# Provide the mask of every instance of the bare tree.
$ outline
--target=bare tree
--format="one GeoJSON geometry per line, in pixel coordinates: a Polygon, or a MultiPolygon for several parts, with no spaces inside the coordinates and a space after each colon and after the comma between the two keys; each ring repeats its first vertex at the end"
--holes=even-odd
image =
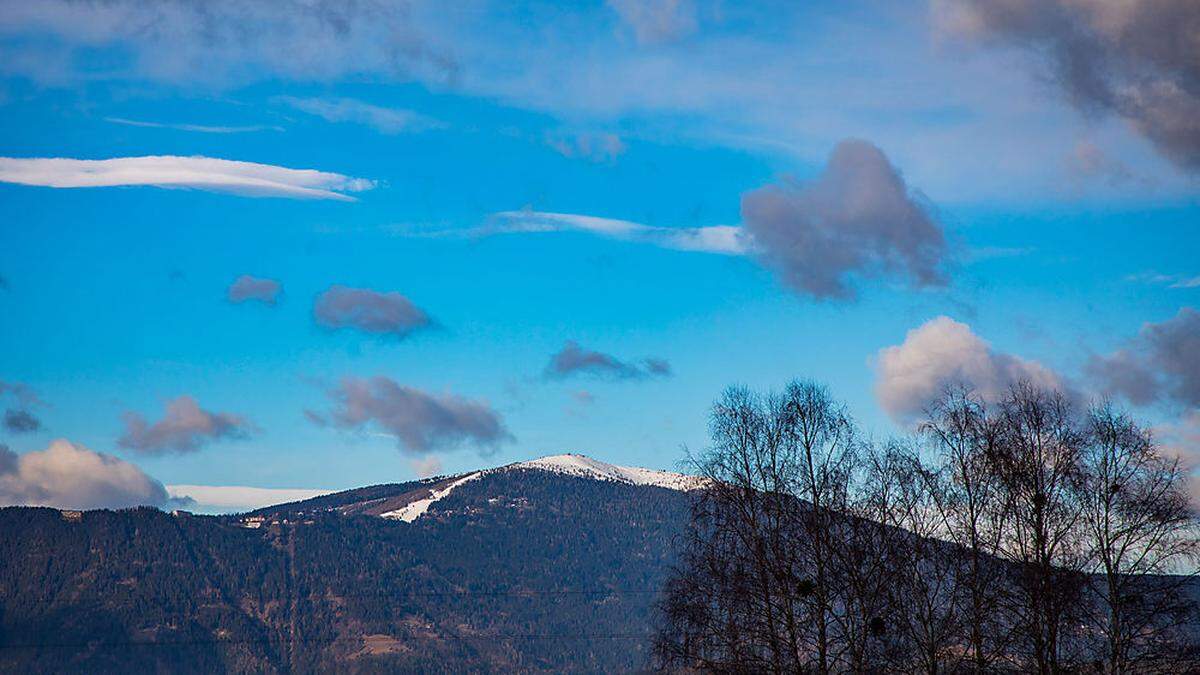
{"type": "MultiPolygon", "coordinates": [[[[785,421],[788,453],[794,460],[799,471],[789,472],[789,482],[783,486],[788,494],[805,502],[808,507],[799,511],[800,546],[791,545],[801,554],[800,569],[809,572],[813,585],[810,607],[815,629],[816,667],[820,673],[830,672],[837,661],[848,655],[841,652],[846,646],[860,646],[862,631],[857,629],[870,620],[848,606],[844,598],[839,598],[840,582],[845,582],[845,568],[839,568],[839,562],[846,562],[845,517],[851,495],[851,483],[857,465],[859,444],[856,429],[844,406],[834,401],[825,388],[811,382],[794,382],[788,386],[779,409],[785,421]],[[837,640],[839,632],[842,637],[859,636],[859,641],[837,640]]],[[[860,659],[862,649],[848,653],[852,662],[860,659]]]]}
{"type": "Polygon", "coordinates": [[[1106,403],[1091,410],[1087,422],[1087,442],[1081,458],[1086,478],[1082,515],[1090,557],[1090,579],[1099,610],[1091,620],[1102,636],[1105,671],[1111,673],[1147,672],[1179,658],[1168,650],[1180,642],[1178,632],[1184,622],[1198,621],[1184,585],[1194,574],[1198,547],[1196,517],[1185,488],[1186,477],[1177,458],[1166,458],[1156,446],[1150,433],[1106,403]]]}
{"type": "Polygon", "coordinates": [[[1045,675],[1061,672],[1073,657],[1070,627],[1077,624],[1086,552],[1080,544],[1081,512],[1079,503],[1085,483],[1081,462],[1085,438],[1069,400],[1061,392],[1047,392],[1026,384],[1017,384],[998,406],[998,440],[989,449],[988,462],[1000,488],[1007,515],[1000,542],[1000,554],[1016,565],[1015,627],[1025,654],[1037,672],[1045,675]]]}
{"type": "Polygon", "coordinates": [[[968,660],[974,672],[986,672],[1007,656],[1011,639],[1012,618],[1006,615],[1009,575],[1007,568],[997,563],[1002,540],[1010,515],[1007,501],[991,463],[1001,436],[999,422],[981,399],[965,388],[955,387],[947,390],[941,399],[931,406],[920,428],[937,463],[936,472],[929,475],[939,481],[928,488],[931,501],[940,519],[941,536],[957,546],[955,554],[964,563],[958,578],[968,660]]]}

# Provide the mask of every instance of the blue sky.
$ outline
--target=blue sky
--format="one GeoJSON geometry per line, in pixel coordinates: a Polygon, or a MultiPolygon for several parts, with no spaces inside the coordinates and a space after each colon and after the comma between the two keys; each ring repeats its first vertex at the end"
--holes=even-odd
{"type": "MultiPolygon", "coordinates": [[[[877,437],[905,431],[905,420],[884,402],[891,371],[880,354],[941,315],[967,328],[929,358],[952,365],[908,377],[981,376],[983,387],[1035,365],[1085,393],[1122,396],[1180,452],[1199,434],[1194,359],[1165,366],[1147,323],[1195,340],[1187,310],[1200,302],[1200,175],[1183,139],[1167,148],[1139,110],[1081,104],[1047,61],[1010,34],[984,39],[951,20],[971,2],[709,3],[663,3],[415,3],[405,10],[385,2],[321,15],[304,3],[142,5],[0,4],[0,299],[0,407],[33,413],[40,428],[0,430],[0,442],[22,455],[43,451],[58,438],[132,463],[161,483],[340,489],[575,450],[615,463],[671,468],[686,446],[703,447],[707,407],[729,383],[772,389],[797,376],[822,380],[877,437]],[[903,181],[898,198],[932,228],[939,283],[920,281],[894,221],[852,219],[868,258],[833,270],[850,295],[817,294],[787,281],[785,269],[807,278],[828,261],[793,249],[824,212],[807,213],[824,183],[842,205],[860,194],[832,179],[835,149],[848,138],[867,141],[870,167],[903,181]],[[333,285],[401,295],[431,318],[404,335],[320,324],[313,303],[333,285]],[[432,441],[418,448],[396,436],[422,420],[388,407],[429,401],[500,424],[503,435],[475,425],[422,427],[432,441]],[[200,422],[180,429],[192,446],[131,432],[130,412],[153,427],[180,396],[197,401],[200,422]],[[669,237],[718,225],[756,236],[745,251],[678,250],[669,237]],[[31,166],[29,158],[106,159],[178,157],[171,166],[142,163],[99,186],[80,176],[112,165],[31,166]],[[802,217],[746,224],[745,198],[773,185],[802,217]],[[1162,389],[1140,394],[1099,372],[1123,348],[1162,389]],[[547,362],[570,341],[633,370],[587,365],[547,378],[547,362]],[[323,171],[317,196],[259,182],[264,166],[323,171]],[[241,274],[279,282],[274,302],[230,302],[228,288],[241,274]],[[384,377],[418,398],[361,401],[339,383],[384,377]],[[254,163],[221,180],[177,177],[193,157],[254,163]],[[543,212],[635,223],[632,235],[585,231],[568,218],[545,232],[543,212]],[[670,376],[632,375],[651,356],[670,362],[670,376]],[[36,392],[37,401],[18,400],[16,383],[36,392]],[[505,212],[515,212],[519,227],[501,227],[505,212]]],[[[1194,73],[1165,66],[1154,76],[1187,84],[1194,73]]]]}

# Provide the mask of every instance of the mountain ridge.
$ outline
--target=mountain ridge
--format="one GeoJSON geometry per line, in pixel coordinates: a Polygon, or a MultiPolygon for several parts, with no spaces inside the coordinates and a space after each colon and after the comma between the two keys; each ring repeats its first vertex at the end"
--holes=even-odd
{"type": "Polygon", "coordinates": [[[543,472],[567,477],[637,486],[661,488],[686,493],[703,487],[705,479],[685,474],[647,468],[613,464],[577,453],[561,453],[484,469],[431,477],[410,482],[381,484],[334,492],[309,499],[263,507],[247,512],[245,517],[256,518],[285,511],[302,511],[330,509],[349,514],[364,514],[407,523],[411,523],[423,516],[431,506],[448,496],[458,487],[485,477],[512,472],[526,471],[543,472]]]}

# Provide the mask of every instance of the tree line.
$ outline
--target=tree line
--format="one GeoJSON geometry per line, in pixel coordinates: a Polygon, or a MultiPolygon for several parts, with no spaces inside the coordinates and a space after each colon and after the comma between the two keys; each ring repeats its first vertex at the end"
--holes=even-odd
{"type": "Polygon", "coordinates": [[[1199,549],[1197,514],[1189,500],[1184,467],[1160,448],[1149,430],[1108,402],[1083,407],[1061,392],[1018,383],[998,400],[987,400],[967,388],[948,389],[927,411],[912,437],[876,443],[865,437],[845,408],[818,384],[798,380],[776,395],[732,387],[712,406],[709,447],[690,460],[709,485],[695,500],[677,564],[665,586],[653,652],[661,669],[724,672],[911,672],[915,673],[984,672],[1197,672],[1200,662],[1196,566],[1199,549]]]}

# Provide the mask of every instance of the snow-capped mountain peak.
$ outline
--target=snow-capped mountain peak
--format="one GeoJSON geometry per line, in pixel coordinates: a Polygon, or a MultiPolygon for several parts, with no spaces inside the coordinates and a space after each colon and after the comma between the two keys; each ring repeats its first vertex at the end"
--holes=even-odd
{"type": "Polygon", "coordinates": [[[618,466],[577,454],[560,454],[514,464],[501,468],[508,469],[533,469],[598,480],[605,480],[638,485],[648,485],[684,491],[695,489],[703,484],[702,479],[682,474],[637,467],[618,466]]]}

